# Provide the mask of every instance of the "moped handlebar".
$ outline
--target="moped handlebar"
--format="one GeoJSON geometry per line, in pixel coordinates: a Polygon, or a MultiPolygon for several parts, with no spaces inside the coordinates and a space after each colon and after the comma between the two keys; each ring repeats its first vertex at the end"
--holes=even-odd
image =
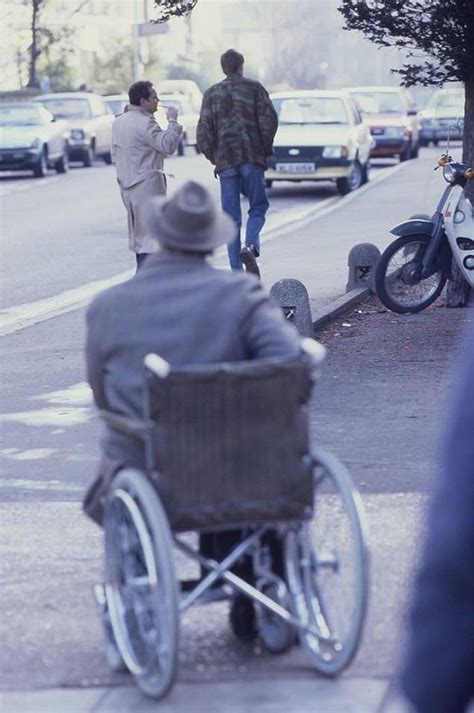
{"type": "MultiPolygon", "coordinates": [[[[448,153],[443,153],[437,160],[437,165],[434,170],[437,170],[438,168],[447,166],[449,164],[453,163],[453,159],[448,153]]],[[[464,171],[464,177],[468,180],[474,180],[474,169],[469,167],[464,171]]]]}

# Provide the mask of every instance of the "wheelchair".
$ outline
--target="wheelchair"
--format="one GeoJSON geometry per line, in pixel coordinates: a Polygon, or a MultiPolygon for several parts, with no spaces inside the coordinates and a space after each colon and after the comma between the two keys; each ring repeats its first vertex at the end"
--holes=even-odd
{"type": "Polygon", "coordinates": [[[316,671],[331,678],[348,667],[359,647],[367,610],[369,577],[369,554],[362,502],[345,467],[333,455],[310,448],[308,407],[325,349],[312,339],[304,339],[301,359],[276,359],[175,368],[153,353],[145,357],[143,418],[139,421],[108,412],[100,412],[107,426],[141,440],[145,453],[146,468],[122,468],[112,479],[104,501],[104,585],[96,585],[96,597],[101,605],[107,661],[114,671],[129,671],[144,694],[158,699],[168,694],[176,678],[181,613],[193,605],[241,597],[253,603],[259,637],[270,652],[279,652],[299,641],[316,671]],[[219,560],[203,552],[191,542],[194,536],[232,530],[241,533],[236,544],[219,560]],[[175,553],[183,553],[199,566],[202,575],[192,580],[177,580],[175,553]],[[284,567],[275,568],[268,539],[279,545],[284,567]],[[253,563],[253,577],[241,577],[238,566],[246,558],[253,563]]]}

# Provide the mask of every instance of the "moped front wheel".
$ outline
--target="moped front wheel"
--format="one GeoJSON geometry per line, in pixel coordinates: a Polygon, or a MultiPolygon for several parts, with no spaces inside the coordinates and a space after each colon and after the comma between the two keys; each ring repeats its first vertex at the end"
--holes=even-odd
{"type": "Polygon", "coordinates": [[[436,300],[443,290],[446,279],[440,267],[436,265],[427,275],[421,276],[422,260],[430,240],[427,235],[408,235],[399,238],[391,243],[381,255],[375,273],[375,288],[377,295],[383,304],[390,310],[401,314],[418,312],[426,308],[436,300]]]}

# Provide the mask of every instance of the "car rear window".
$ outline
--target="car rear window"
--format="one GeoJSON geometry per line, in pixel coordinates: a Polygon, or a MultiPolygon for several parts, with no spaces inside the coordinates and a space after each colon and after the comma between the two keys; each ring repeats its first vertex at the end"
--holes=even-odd
{"type": "Polygon", "coordinates": [[[363,112],[367,114],[376,114],[393,113],[400,114],[405,112],[402,100],[398,93],[394,92],[351,92],[351,95],[355,98],[363,112]]]}
{"type": "Polygon", "coordinates": [[[27,106],[21,107],[4,105],[0,107],[0,126],[26,126],[41,125],[43,122],[40,114],[36,107],[27,106]]]}
{"type": "Polygon", "coordinates": [[[345,105],[342,99],[335,97],[292,97],[290,98],[274,98],[273,102],[278,115],[280,124],[348,124],[348,117],[345,105]]]}
{"type": "Polygon", "coordinates": [[[40,99],[41,103],[53,114],[55,118],[68,119],[87,119],[91,117],[91,109],[88,101],[84,99],[67,99],[54,98],[50,99],[40,99]]]}

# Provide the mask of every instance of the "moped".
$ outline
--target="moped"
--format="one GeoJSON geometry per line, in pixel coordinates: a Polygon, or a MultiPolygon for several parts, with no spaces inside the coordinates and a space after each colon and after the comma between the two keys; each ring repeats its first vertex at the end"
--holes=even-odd
{"type": "Polygon", "coordinates": [[[474,180],[474,169],[454,161],[448,152],[449,148],[439,158],[435,170],[441,166],[444,179],[448,183],[431,218],[425,219],[411,219],[393,228],[390,232],[399,237],[390,244],[381,255],[375,273],[375,290],[380,300],[389,309],[400,314],[419,312],[434,302],[442,292],[447,279],[452,279],[451,266],[454,258],[470,286],[474,288],[474,226],[473,207],[464,190],[468,180],[474,180]]]}

